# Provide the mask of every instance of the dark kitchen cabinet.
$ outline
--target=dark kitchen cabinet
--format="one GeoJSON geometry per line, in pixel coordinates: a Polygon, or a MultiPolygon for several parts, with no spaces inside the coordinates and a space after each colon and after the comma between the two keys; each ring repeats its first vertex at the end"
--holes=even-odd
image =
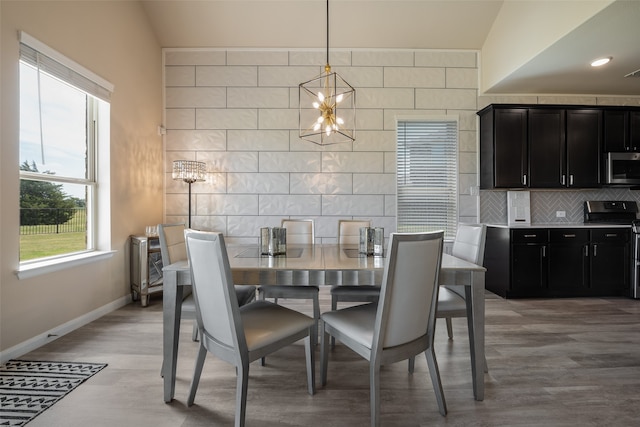
{"type": "Polygon", "coordinates": [[[488,226],[485,250],[486,287],[489,291],[506,298],[545,297],[629,296],[631,266],[630,241],[631,229],[624,227],[601,228],[597,227],[543,228],[517,228],[488,226]]]}
{"type": "Polygon", "coordinates": [[[527,108],[490,108],[480,115],[480,158],[481,165],[480,184],[480,188],[517,188],[526,186],[527,164],[527,108]]]}
{"type": "Polygon", "coordinates": [[[565,116],[565,109],[535,109],[531,108],[528,115],[529,169],[529,179],[528,186],[532,188],[556,188],[566,185],[562,180],[563,173],[566,169],[565,116]]]}
{"type": "Polygon", "coordinates": [[[589,229],[549,229],[549,238],[548,261],[549,268],[548,275],[548,290],[550,295],[559,296],[570,296],[579,293],[588,287],[589,259],[589,229]]]}
{"type": "Polygon", "coordinates": [[[603,114],[603,143],[605,152],[640,152],[640,111],[633,111],[621,109],[613,109],[611,110],[605,110],[603,114]]]}
{"type": "Polygon", "coordinates": [[[544,293],[547,286],[547,277],[548,265],[547,256],[548,234],[547,229],[515,229],[511,231],[511,296],[538,296],[544,293]]]}
{"type": "Polygon", "coordinates": [[[601,183],[600,178],[600,164],[602,144],[602,111],[595,109],[567,109],[566,124],[566,153],[567,157],[566,164],[566,186],[574,188],[586,188],[599,187],[601,183]]]}
{"type": "Polygon", "coordinates": [[[624,229],[615,228],[611,229],[593,229],[591,233],[590,258],[590,292],[596,295],[628,295],[630,279],[630,230],[624,229]]]}
{"type": "Polygon", "coordinates": [[[500,105],[489,105],[479,112],[480,120],[480,185],[481,189],[504,188],[592,188],[601,186],[600,171],[602,140],[602,111],[597,108],[572,108],[568,106],[552,106],[548,105],[526,106],[500,105]]]}

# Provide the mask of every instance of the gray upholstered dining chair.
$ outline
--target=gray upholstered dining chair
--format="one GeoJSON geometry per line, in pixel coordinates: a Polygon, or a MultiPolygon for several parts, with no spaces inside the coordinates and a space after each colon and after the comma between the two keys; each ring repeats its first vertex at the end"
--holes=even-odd
{"type": "Polygon", "coordinates": [[[438,282],[442,256],[443,232],[425,233],[391,233],[379,302],[359,305],[323,313],[321,317],[321,352],[322,356],[321,371],[322,384],[326,386],[329,350],[329,337],[334,336],[370,363],[370,388],[371,426],[380,425],[380,365],[397,362],[424,352],[427,362],[440,413],[444,416],[447,412],[445,399],[433,346],[436,308],[439,287],[438,282]]]}
{"type": "MultiPolygon", "coordinates": [[[[184,235],[185,225],[180,222],[175,224],[158,224],[158,235],[159,239],[163,266],[167,266],[173,263],[187,259],[187,256],[184,235]]],[[[192,294],[190,285],[186,285],[186,289],[183,292],[183,300],[181,306],[181,312],[184,319],[194,319],[192,336],[192,340],[197,342],[197,325],[195,321],[195,302],[192,294]]]]}
{"type": "Polygon", "coordinates": [[[193,405],[206,355],[210,352],[225,362],[235,366],[237,375],[235,425],[244,426],[245,422],[249,369],[249,363],[304,338],[305,346],[308,392],[312,396],[315,392],[315,367],[314,350],[311,345],[311,338],[315,325],[315,320],[299,312],[265,301],[256,301],[240,307],[235,294],[231,270],[223,236],[219,233],[188,230],[186,234],[186,242],[196,306],[196,317],[201,338],[192,380],[187,401],[188,406],[193,405]]]}
{"type": "MultiPolygon", "coordinates": [[[[167,266],[179,261],[187,260],[187,254],[184,233],[187,227],[182,223],[173,223],[171,224],[158,224],[158,232],[163,266],[167,266]]],[[[185,295],[181,306],[182,314],[186,319],[194,319],[194,323],[192,337],[193,341],[197,341],[197,325],[195,321],[195,304],[190,285],[187,285],[188,289],[184,291],[183,295],[185,295]]],[[[247,285],[240,285],[235,287],[236,292],[239,304],[243,305],[255,299],[256,291],[255,286],[247,285]]]]}
{"type": "MultiPolygon", "coordinates": [[[[330,291],[331,299],[331,309],[336,311],[338,302],[377,302],[379,298],[379,287],[370,285],[343,285],[332,286],[330,291]]],[[[360,232],[360,228],[371,226],[371,220],[339,220],[338,225],[338,245],[359,245],[360,232]]],[[[333,347],[335,343],[335,338],[333,336],[330,341],[333,347]]]]}
{"type": "MultiPolygon", "coordinates": [[[[277,304],[278,298],[300,299],[312,301],[313,316],[316,321],[316,327],[314,337],[311,342],[315,345],[317,342],[317,324],[320,316],[319,299],[319,287],[312,285],[262,285],[258,287],[259,298],[263,300],[266,298],[274,298],[277,304]]],[[[302,219],[298,220],[288,219],[283,219],[280,225],[286,229],[286,241],[287,245],[292,244],[313,245],[315,241],[315,236],[314,221],[311,219],[302,219]]]]}
{"type": "MultiPolygon", "coordinates": [[[[437,318],[445,318],[449,338],[453,340],[452,318],[463,317],[467,317],[468,330],[470,343],[473,344],[473,320],[469,315],[468,317],[466,299],[470,297],[470,288],[462,285],[450,285],[444,283],[440,291],[437,312],[437,318]]],[[[460,224],[458,227],[451,254],[456,257],[478,265],[482,265],[484,261],[484,257],[486,236],[486,224],[460,224]]],[[[485,372],[488,372],[488,366],[485,357],[485,372]]]]}

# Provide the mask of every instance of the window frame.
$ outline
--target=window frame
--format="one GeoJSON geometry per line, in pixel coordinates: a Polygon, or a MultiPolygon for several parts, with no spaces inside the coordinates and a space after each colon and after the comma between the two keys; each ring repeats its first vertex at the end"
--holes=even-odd
{"type": "Polygon", "coordinates": [[[87,97],[86,118],[87,129],[86,164],[86,178],[81,178],[19,170],[19,181],[29,180],[59,184],[73,184],[85,186],[86,190],[87,240],[86,249],[52,256],[20,261],[16,274],[21,279],[59,270],[112,256],[116,252],[110,249],[110,197],[108,193],[109,165],[110,161],[109,148],[110,130],[110,96],[114,88],[112,84],[24,32],[19,32],[20,52],[18,62],[34,66],[29,55],[41,55],[45,58],[44,67],[53,67],[50,73],[36,66],[36,72],[52,76],[84,93],[87,97]],[[101,186],[100,182],[107,184],[101,186]],[[22,56],[25,51],[27,56],[22,56]]]}

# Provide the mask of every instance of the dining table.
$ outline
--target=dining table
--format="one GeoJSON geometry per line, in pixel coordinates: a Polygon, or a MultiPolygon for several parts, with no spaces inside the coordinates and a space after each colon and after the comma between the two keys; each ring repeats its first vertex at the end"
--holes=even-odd
{"type": "MultiPolygon", "coordinates": [[[[323,286],[346,285],[381,285],[386,257],[382,256],[369,256],[360,253],[357,245],[320,244],[306,245],[287,245],[286,254],[276,256],[262,255],[259,245],[241,244],[227,244],[227,252],[234,283],[246,285],[314,285],[323,286]]],[[[439,280],[440,285],[464,285],[470,331],[470,345],[474,400],[482,401],[484,396],[485,338],[485,268],[443,252],[439,280]]],[[[188,261],[181,261],[163,267],[163,361],[164,401],[168,403],[174,399],[181,313],[181,304],[184,286],[191,283],[188,261]]]]}

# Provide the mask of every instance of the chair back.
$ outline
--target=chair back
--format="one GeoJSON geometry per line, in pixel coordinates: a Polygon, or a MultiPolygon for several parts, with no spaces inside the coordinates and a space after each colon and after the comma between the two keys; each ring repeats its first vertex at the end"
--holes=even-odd
{"type": "Polygon", "coordinates": [[[365,227],[371,227],[371,220],[339,220],[338,225],[338,243],[342,245],[345,244],[359,244],[360,228],[365,227]]]}
{"type": "Polygon", "coordinates": [[[438,278],[441,264],[444,233],[440,231],[421,233],[391,233],[380,297],[378,305],[372,350],[376,353],[388,348],[399,346],[419,340],[423,341],[425,350],[433,341],[438,290],[438,278]]]}
{"type": "Polygon", "coordinates": [[[484,260],[484,256],[486,236],[486,224],[459,224],[452,250],[452,255],[478,265],[482,265],[484,260]]]}
{"type": "Polygon", "coordinates": [[[287,244],[312,244],[315,242],[314,227],[314,221],[310,219],[301,220],[283,219],[281,224],[286,230],[286,238],[287,244]]]}
{"type": "Polygon", "coordinates": [[[187,255],[184,232],[185,230],[185,224],[181,223],[177,223],[173,224],[158,224],[158,232],[163,265],[167,266],[179,261],[187,260],[187,255]]]}
{"type": "Polygon", "coordinates": [[[215,352],[212,346],[218,347],[218,350],[225,350],[236,354],[247,349],[239,311],[239,307],[234,288],[226,247],[222,233],[187,230],[185,236],[188,257],[192,278],[192,283],[196,306],[196,316],[199,328],[202,332],[202,339],[206,341],[206,347],[215,352]]]}

